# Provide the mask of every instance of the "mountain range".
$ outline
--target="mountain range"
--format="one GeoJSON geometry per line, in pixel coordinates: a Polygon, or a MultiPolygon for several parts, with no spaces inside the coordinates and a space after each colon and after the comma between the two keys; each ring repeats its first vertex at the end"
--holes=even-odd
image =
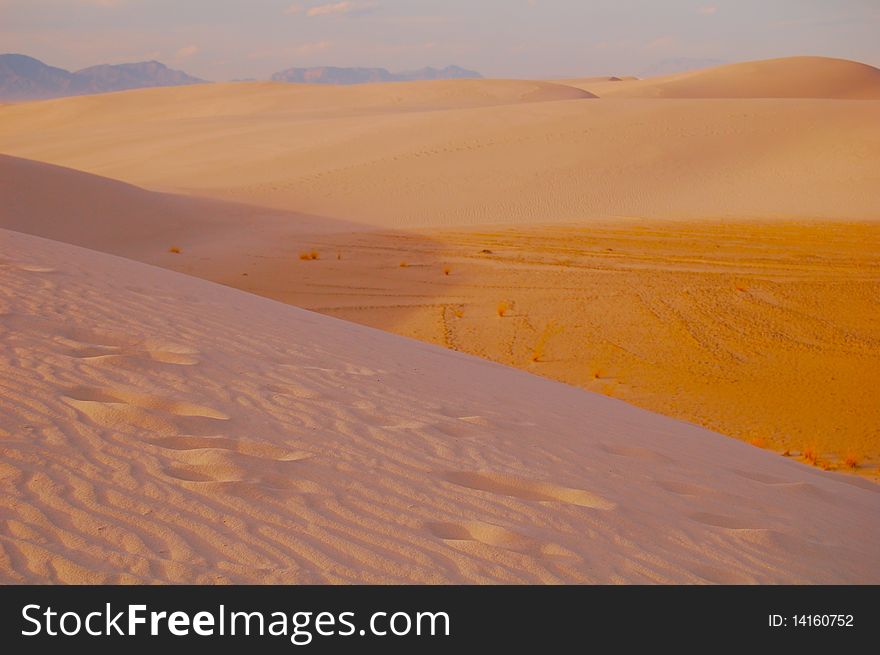
{"type": "MultiPolygon", "coordinates": [[[[157,61],[94,66],[73,72],[48,65],[34,58],[19,54],[0,54],[0,101],[20,101],[46,99],[66,96],[94,94],[150,87],[200,84],[206,81],[172,69],[157,61]]],[[[271,75],[272,81],[347,85],[374,82],[481,78],[480,73],[455,66],[449,66],[441,69],[429,67],[411,71],[392,73],[383,68],[349,68],[333,67],[291,68],[271,75]]]]}
{"type": "Polygon", "coordinates": [[[65,96],[101,93],[148,87],[186,85],[206,82],[180,71],[170,69],[160,62],[152,61],[111,65],[97,65],[73,72],[50,66],[29,56],[17,54],[2,54],[0,58],[0,100],[13,101],[43,99],[65,96]]]}

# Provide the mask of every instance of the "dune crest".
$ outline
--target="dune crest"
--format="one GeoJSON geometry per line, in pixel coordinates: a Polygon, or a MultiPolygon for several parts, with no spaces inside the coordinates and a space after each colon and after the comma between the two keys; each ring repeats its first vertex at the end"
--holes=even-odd
{"type": "Polygon", "coordinates": [[[592,91],[602,97],[637,98],[803,98],[826,99],[880,99],[880,69],[854,61],[822,57],[802,56],[730,64],[679,74],[615,84],[602,83],[597,84],[590,80],[575,82],[576,87],[592,91]]]}

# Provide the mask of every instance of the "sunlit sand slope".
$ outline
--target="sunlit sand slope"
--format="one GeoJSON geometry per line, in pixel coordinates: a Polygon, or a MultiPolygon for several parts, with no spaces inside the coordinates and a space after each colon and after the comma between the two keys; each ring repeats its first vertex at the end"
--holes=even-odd
{"type": "MultiPolygon", "coordinates": [[[[572,97],[579,89],[545,83],[468,81],[456,83],[350,87],[342,90],[265,84],[202,86],[152,90],[0,107],[0,152],[80,169],[153,189],[192,193],[383,227],[556,223],[622,215],[667,218],[880,218],[880,100],[772,99],[665,99],[572,97]]],[[[623,88],[639,82],[608,82],[623,88]]]]}

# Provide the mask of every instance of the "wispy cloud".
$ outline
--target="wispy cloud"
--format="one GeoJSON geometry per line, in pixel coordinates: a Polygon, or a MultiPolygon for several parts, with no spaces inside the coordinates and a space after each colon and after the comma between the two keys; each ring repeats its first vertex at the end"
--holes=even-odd
{"type": "Polygon", "coordinates": [[[300,4],[296,3],[288,7],[283,13],[293,15],[303,14],[309,17],[356,15],[370,12],[370,11],[377,7],[378,3],[371,0],[344,0],[342,1],[316,5],[307,8],[300,4]]]}
{"type": "Polygon", "coordinates": [[[708,16],[716,14],[720,8],[716,5],[706,5],[698,8],[697,13],[704,16],[708,16]]]}
{"type": "Polygon", "coordinates": [[[199,47],[195,45],[189,45],[179,49],[175,54],[175,59],[184,59],[192,56],[196,54],[200,51],[199,47]]]}

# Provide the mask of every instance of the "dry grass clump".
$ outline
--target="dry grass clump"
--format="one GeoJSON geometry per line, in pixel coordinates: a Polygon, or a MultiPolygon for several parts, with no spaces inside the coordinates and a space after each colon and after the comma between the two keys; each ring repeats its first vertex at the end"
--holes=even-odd
{"type": "Polygon", "coordinates": [[[409,266],[408,262],[404,261],[401,261],[399,265],[400,268],[405,268],[409,267],[409,266]]]}
{"type": "Polygon", "coordinates": [[[182,252],[180,247],[176,246],[172,246],[169,250],[168,253],[179,254],[182,252]]]}
{"type": "Polygon", "coordinates": [[[858,456],[854,453],[847,453],[843,459],[843,464],[846,468],[855,470],[854,469],[858,468],[860,461],[858,456]]]}
{"type": "Polygon", "coordinates": [[[313,249],[313,250],[301,252],[298,259],[305,261],[309,261],[318,260],[320,256],[318,252],[313,249]]]}
{"type": "Polygon", "coordinates": [[[750,439],[749,443],[754,446],[763,449],[767,448],[767,444],[765,439],[761,437],[756,437],[751,439],[750,439]]]}
{"type": "Polygon", "coordinates": [[[803,455],[804,460],[814,466],[818,465],[819,460],[819,456],[818,449],[813,446],[808,446],[804,448],[803,455]]]}
{"type": "Polygon", "coordinates": [[[443,274],[448,277],[451,273],[451,267],[449,266],[444,266],[442,270],[443,270],[443,274]]]}
{"type": "Polygon", "coordinates": [[[499,317],[503,317],[509,314],[512,309],[513,303],[506,301],[500,301],[497,306],[496,311],[499,317]]]}

